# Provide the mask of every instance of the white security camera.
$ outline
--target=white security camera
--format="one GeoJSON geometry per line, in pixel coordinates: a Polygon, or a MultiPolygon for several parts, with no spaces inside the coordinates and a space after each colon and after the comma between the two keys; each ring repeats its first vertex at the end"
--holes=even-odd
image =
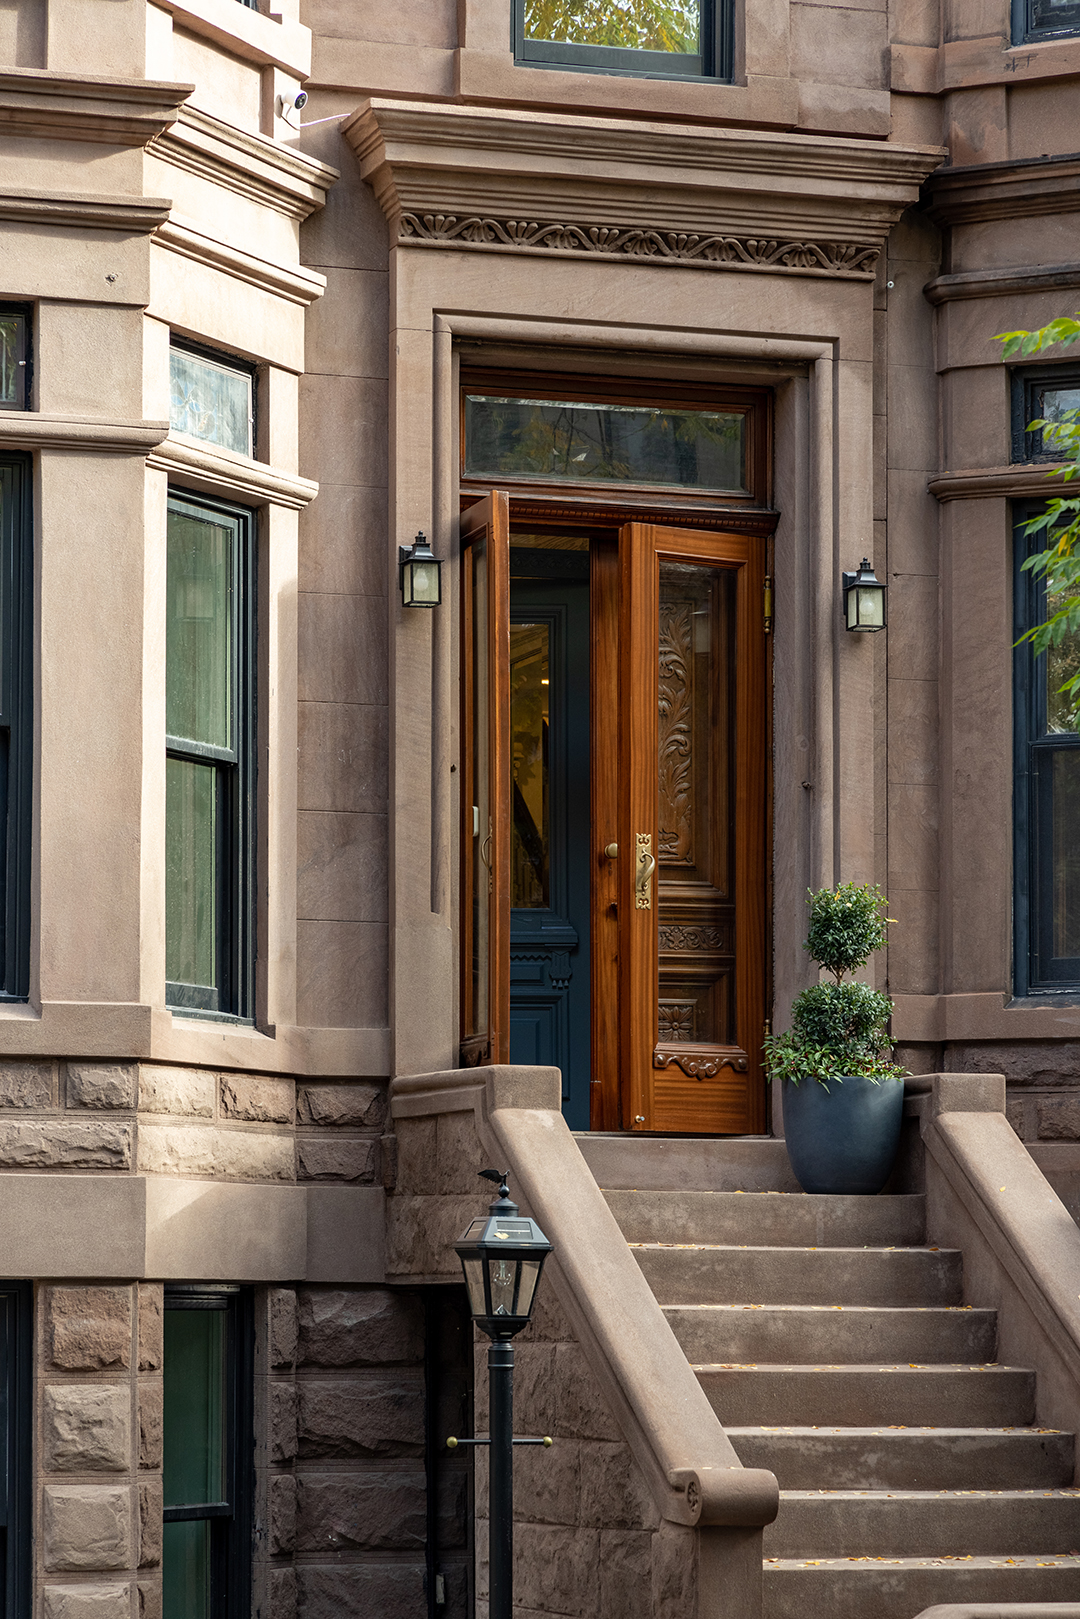
{"type": "Polygon", "coordinates": [[[277,112],[280,117],[288,121],[290,113],[294,111],[298,113],[306,106],[309,98],[306,91],[300,90],[293,94],[279,94],[277,98],[277,112]]]}

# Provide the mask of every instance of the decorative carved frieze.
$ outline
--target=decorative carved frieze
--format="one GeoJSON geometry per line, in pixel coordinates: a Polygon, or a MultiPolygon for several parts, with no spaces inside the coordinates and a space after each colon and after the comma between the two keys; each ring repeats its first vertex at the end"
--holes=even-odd
{"type": "Polygon", "coordinates": [[[723,930],[715,926],[667,924],[660,927],[658,931],[659,950],[684,953],[711,952],[730,950],[730,944],[726,942],[723,930]]]}
{"type": "Polygon", "coordinates": [[[857,242],[796,240],[685,232],[647,227],[505,219],[484,216],[405,212],[400,217],[398,242],[428,245],[538,251],[701,265],[708,267],[790,271],[872,279],[880,249],[857,242]]]}
{"type": "Polygon", "coordinates": [[[745,1053],[734,1049],[722,1050],[693,1047],[684,1050],[666,1049],[658,1045],[653,1052],[653,1068],[659,1070],[677,1067],[688,1077],[696,1079],[715,1078],[725,1067],[741,1073],[747,1072],[748,1060],[745,1053]]]}

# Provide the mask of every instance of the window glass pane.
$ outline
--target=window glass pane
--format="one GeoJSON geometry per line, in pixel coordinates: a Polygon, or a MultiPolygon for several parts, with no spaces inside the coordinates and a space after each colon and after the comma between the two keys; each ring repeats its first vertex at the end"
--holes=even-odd
{"type": "Polygon", "coordinates": [[[0,406],[15,408],[21,403],[23,368],[19,363],[23,358],[23,339],[25,323],[23,317],[15,315],[2,315],[0,319],[0,406]]]}
{"type": "Polygon", "coordinates": [[[224,1427],[225,1415],[225,1352],[227,1312],[223,1309],[166,1309],[164,1313],[164,1430],[163,1497],[165,1506],[195,1505],[222,1502],[226,1497],[224,1427]]]}
{"type": "Polygon", "coordinates": [[[163,1588],[163,1619],[210,1619],[210,1522],[204,1521],[164,1523],[162,1566],[163,1588]]]}
{"type": "Polygon", "coordinates": [[[562,482],[616,482],[745,493],[745,415],[741,412],[720,412],[575,402],[542,401],[469,395],[466,399],[466,441],[465,470],[468,475],[515,476],[562,482]]]}
{"type": "Polygon", "coordinates": [[[1053,765],[1053,954],[1056,958],[1080,958],[1080,749],[1069,748],[1055,751],[1053,765]]]}
{"type": "Polygon", "coordinates": [[[217,767],[169,757],[166,762],[166,977],[169,982],[216,987],[218,982],[216,901],[218,889],[217,767]]]}
{"type": "MultiPolygon", "coordinates": [[[[1061,421],[1067,412],[1080,409],[1080,386],[1058,387],[1048,385],[1033,388],[1033,416],[1053,423],[1061,421]]],[[[1041,431],[1041,453],[1050,458],[1062,458],[1065,451],[1048,428],[1041,431]]]]}
{"type": "Polygon", "coordinates": [[[525,0],[524,11],[525,39],[697,55],[700,50],[700,0],[525,0]]]}
{"type": "Polygon", "coordinates": [[[170,425],[172,429],[247,455],[252,455],[253,396],[252,378],[249,373],[235,370],[177,348],[170,350],[170,425]]]}
{"type": "Polygon", "coordinates": [[[548,763],[550,675],[550,627],[546,624],[515,623],[510,625],[510,688],[512,837],[511,903],[512,907],[547,907],[549,903],[549,838],[548,763]]]}
{"type": "MultiPolygon", "coordinates": [[[[1060,693],[1060,687],[1080,669],[1080,633],[1065,636],[1057,645],[1047,649],[1045,675],[1047,687],[1047,730],[1054,733],[1075,732],[1076,726],[1069,697],[1060,693]]],[[[1047,594],[1046,610],[1048,619],[1065,604],[1066,596],[1047,594]]]]}
{"type": "Polygon", "coordinates": [[[233,747],[232,701],[233,659],[233,568],[236,533],[234,525],[170,509],[168,517],[167,615],[167,695],[166,726],[168,735],[228,749],[233,747]]]}
{"type": "Polygon", "coordinates": [[[492,825],[491,821],[489,739],[490,672],[488,666],[488,553],[486,537],[477,537],[469,547],[467,563],[471,630],[470,661],[471,665],[470,716],[473,791],[470,870],[471,976],[465,1035],[485,1034],[489,1027],[490,909],[492,825]]]}

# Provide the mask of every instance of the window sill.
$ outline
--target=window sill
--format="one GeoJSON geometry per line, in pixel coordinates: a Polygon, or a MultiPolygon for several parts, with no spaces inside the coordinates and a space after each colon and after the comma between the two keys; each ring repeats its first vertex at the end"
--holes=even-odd
{"type": "Polygon", "coordinates": [[[311,30],[297,21],[256,11],[233,0],[155,0],[155,4],[172,14],[175,24],[212,41],[242,58],[263,65],[274,65],[302,80],[311,73],[311,30]]]}
{"type": "Polygon", "coordinates": [[[302,511],[318,493],[318,483],[208,443],[171,432],[163,442],[159,442],[147,457],[147,467],[165,472],[177,486],[249,504],[279,506],[302,511]]]}

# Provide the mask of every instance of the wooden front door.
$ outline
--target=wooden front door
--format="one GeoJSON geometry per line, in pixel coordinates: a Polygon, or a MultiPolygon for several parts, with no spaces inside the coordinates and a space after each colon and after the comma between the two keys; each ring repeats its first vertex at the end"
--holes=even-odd
{"type": "Polygon", "coordinates": [[[766,726],[762,547],[744,536],[633,524],[620,533],[619,962],[624,1128],[681,1133],[746,1133],[764,1130],[765,1095],[760,1062],[765,1020],[766,726]]]}
{"type": "MultiPolygon", "coordinates": [[[[588,843],[591,984],[588,1110],[592,1128],[681,1133],[750,1133],[765,1128],[765,1095],[760,1059],[766,1012],[766,659],[763,617],[764,547],[760,537],[632,523],[602,531],[592,522],[589,543],[590,689],[571,696],[589,708],[591,803],[577,833],[588,843]]],[[[463,517],[463,909],[462,1063],[511,1060],[512,853],[510,520],[508,496],[492,492],[463,517]]]]}

